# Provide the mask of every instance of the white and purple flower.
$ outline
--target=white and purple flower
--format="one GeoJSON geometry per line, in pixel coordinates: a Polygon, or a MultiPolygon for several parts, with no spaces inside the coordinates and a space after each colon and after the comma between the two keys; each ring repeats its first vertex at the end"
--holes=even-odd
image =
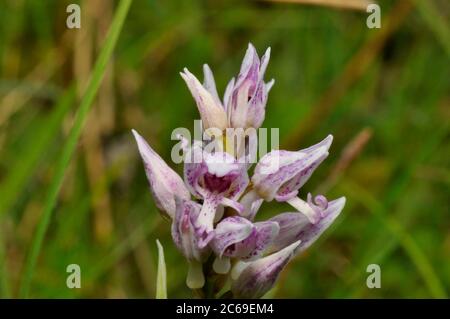
{"type": "MultiPolygon", "coordinates": [[[[345,197],[329,201],[322,195],[313,196],[309,193],[304,201],[298,195],[300,189],[307,181],[315,170],[327,157],[333,139],[331,135],[311,147],[297,151],[273,150],[261,158],[255,167],[252,177],[248,175],[249,165],[240,161],[240,155],[223,148],[213,152],[208,151],[206,145],[196,142],[190,147],[186,146],[184,169],[184,180],[157,155],[137,132],[133,131],[144,164],[151,191],[159,209],[172,219],[172,237],[175,244],[190,264],[186,284],[193,289],[202,288],[205,283],[205,267],[212,264],[211,271],[228,277],[231,282],[230,291],[235,298],[259,298],[272,288],[280,273],[291,259],[312,245],[339,215],[345,204],[345,197]],[[282,213],[266,221],[253,221],[263,202],[272,200],[288,203],[295,208],[294,212],[282,213]]],[[[263,78],[270,56],[270,48],[260,59],[254,47],[250,43],[238,76],[229,82],[222,101],[219,97],[213,75],[209,67],[204,65],[204,84],[200,83],[196,77],[186,69],[181,74],[196,102],[205,130],[212,128],[217,130],[259,128],[264,120],[268,94],[275,81],[264,82],[263,78]]]]}

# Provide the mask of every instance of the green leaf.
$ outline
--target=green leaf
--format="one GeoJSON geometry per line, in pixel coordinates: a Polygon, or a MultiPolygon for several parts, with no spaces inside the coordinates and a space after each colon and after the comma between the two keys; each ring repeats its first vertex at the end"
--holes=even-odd
{"type": "Polygon", "coordinates": [[[167,280],[166,271],[166,267],[163,248],[158,239],[156,242],[158,249],[158,261],[157,278],[156,295],[156,299],[167,299],[167,291],[166,278],[167,280]]]}

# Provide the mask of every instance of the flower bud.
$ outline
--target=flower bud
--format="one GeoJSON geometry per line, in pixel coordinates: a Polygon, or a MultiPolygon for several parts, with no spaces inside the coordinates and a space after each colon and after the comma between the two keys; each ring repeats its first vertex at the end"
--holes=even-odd
{"type": "MultiPolygon", "coordinates": [[[[225,130],[227,126],[227,115],[218,98],[213,96],[210,91],[203,86],[193,74],[189,72],[189,71],[186,67],[183,72],[179,73],[185,81],[190,91],[196,102],[202,121],[204,129],[213,128],[217,128],[221,130],[225,130]]],[[[216,90],[214,85],[214,89],[211,88],[211,83],[209,78],[207,82],[210,90],[216,90]]]]}
{"type": "Polygon", "coordinates": [[[174,217],[176,208],[174,194],[183,199],[190,199],[190,194],[181,177],[167,165],[163,159],[157,154],[135,130],[132,130],[138,146],[139,151],[143,161],[147,178],[149,182],[150,188],[158,208],[172,218],[174,217]]]}
{"type": "Polygon", "coordinates": [[[236,81],[232,80],[233,89],[229,94],[225,94],[224,102],[226,106],[231,127],[236,128],[247,128],[251,127],[256,128],[260,127],[265,117],[265,109],[269,92],[274,83],[274,80],[264,84],[263,77],[270,58],[270,47],[260,60],[256,51],[253,45],[249,44],[248,48],[242,63],[241,69],[236,81]]]}
{"type": "Polygon", "coordinates": [[[286,201],[296,196],[299,190],[306,182],[319,165],[328,155],[328,151],[333,139],[331,135],[319,143],[308,148],[294,152],[290,151],[274,150],[262,157],[256,166],[252,181],[255,190],[259,196],[267,201],[271,201],[275,198],[278,201],[286,201]]]}
{"type": "Polygon", "coordinates": [[[270,290],[274,285],[280,273],[293,256],[295,250],[301,242],[298,241],[277,252],[249,263],[244,263],[239,271],[240,273],[233,275],[238,278],[233,282],[231,290],[234,298],[260,298],[270,290]]]}

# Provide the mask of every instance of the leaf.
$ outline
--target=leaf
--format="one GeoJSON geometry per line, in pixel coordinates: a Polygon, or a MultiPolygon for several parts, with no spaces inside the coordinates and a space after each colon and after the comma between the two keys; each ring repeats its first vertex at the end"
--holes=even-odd
{"type": "Polygon", "coordinates": [[[166,267],[163,248],[159,240],[155,240],[158,248],[158,261],[157,278],[156,295],[156,299],[167,299],[167,291],[166,278],[167,280],[166,271],[166,267]]]}

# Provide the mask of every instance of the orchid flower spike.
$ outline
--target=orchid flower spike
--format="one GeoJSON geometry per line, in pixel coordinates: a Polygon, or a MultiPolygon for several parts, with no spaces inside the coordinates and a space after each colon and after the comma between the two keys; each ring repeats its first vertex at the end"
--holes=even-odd
{"type": "MultiPolygon", "coordinates": [[[[176,246],[189,264],[186,281],[188,287],[196,290],[202,288],[210,278],[220,275],[222,286],[213,288],[226,290],[225,282],[231,283],[230,293],[236,298],[260,298],[274,286],[281,272],[290,260],[313,244],[341,213],[345,204],[345,196],[328,202],[325,196],[307,194],[306,200],[299,199],[298,193],[318,166],[327,158],[333,137],[330,135],[316,145],[297,151],[273,150],[261,158],[255,167],[251,179],[249,175],[249,163],[241,160],[247,158],[247,151],[259,144],[256,134],[234,151],[224,147],[210,151],[215,142],[227,141],[227,136],[221,141],[211,140],[209,144],[196,141],[190,146],[188,140],[181,137],[184,154],[184,179],[171,169],[137,132],[133,131],[157,208],[172,218],[171,236],[176,246]],[[297,211],[282,213],[264,221],[253,221],[263,202],[273,200],[290,203],[297,211]]],[[[208,65],[203,66],[204,80],[203,84],[185,68],[181,74],[194,98],[199,111],[204,129],[217,129],[221,132],[229,128],[239,129],[260,128],[264,119],[268,93],[274,82],[265,83],[263,79],[270,55],[270,47],[260,59],[253,45],[249,44],[238,77],[229,81],[222,101],[219,96],[213,74],[208,65]]]]}

